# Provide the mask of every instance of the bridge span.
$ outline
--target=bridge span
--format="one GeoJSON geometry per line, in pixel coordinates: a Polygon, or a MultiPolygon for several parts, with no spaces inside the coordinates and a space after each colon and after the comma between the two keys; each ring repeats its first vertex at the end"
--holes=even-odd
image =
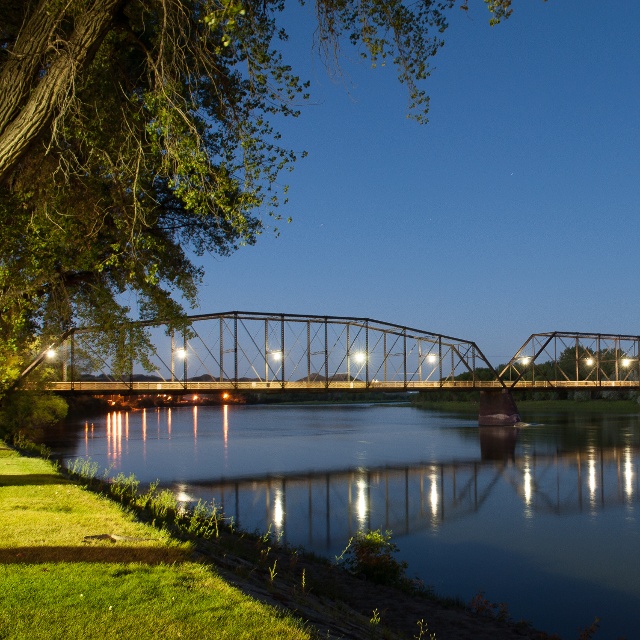
{"type": "Polygon", "coordinates": [[[570,332],[550,332],[531,335],[508,363],[494,367],[473,341],[366,318],[235,311],[189,316],[180,332],[159,321],[121,323],[116,340],[108,343],[101,328],[77,328],[69,331],[37,354],[23,373],[23,379],[37,367],[45,368],[48,387],[55,391],[96,394],[204,394],[240,391],[274,393],[306,391],[411,391],[480,389],[493,399],[489,412],[518,414],[511,402],[503,403],[512,389],[640,389],[640,336],[570,332]]]}
{"type": "Polygon", "coordinates": [[[122,326],[120,342],[106,349],[99,329],[77,328],[37,355],[29,369],[43,363],[56,371],[51,381],[53,388],[99,392],[126,390],[144,392],[160,391],[271,390],[383,389],[388,390],[453,386],[472,386],[479,381],[479,370],[492,388],[504,386],[495,370],[474,342],[394,324],[363,318],[246,312],[235,312],[190,316],[183,332],[169,331],[163,323],[137,322],[122,326]],[[134,332],[138,341],[143,331],[146,343],[146,353],[141,355],[128,348],[134,332]],[[469,379],[456,380],[462,374],[469,379]]]}

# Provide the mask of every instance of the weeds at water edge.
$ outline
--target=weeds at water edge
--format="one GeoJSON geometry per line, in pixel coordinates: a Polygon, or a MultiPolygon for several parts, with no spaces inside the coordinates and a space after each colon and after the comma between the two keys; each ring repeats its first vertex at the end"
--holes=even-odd
{"type": "Polygon", "coordinates": [[[133,474],[126,476],[120,472],[115,478],[108,477],[109,470],[106,471],[101,480],[97,478],[98,464],[88,459],[77,458],[68,464],[66,470],[68,475],[91,489],[107,495],[136,512],[144,519],[149,520],[156,526],[172,527],[186,537],[198,537],[206,540],[219,537],[221,528],[225,526],[232,527],[233,523],[225,518],[216,504],[209,504],[199,501],[194,507],[186,507],[179,503],[174,493],[168,489],[158,490],[159,482],[151,483],[147,491],[139,492],[140,483],[133,474]]]}

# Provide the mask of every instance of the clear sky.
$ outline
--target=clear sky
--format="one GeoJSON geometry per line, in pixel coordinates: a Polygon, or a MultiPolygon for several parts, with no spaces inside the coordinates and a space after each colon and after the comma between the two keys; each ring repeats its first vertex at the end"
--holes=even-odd
{"type": "Polygon", "coordinates": [[[556,330],[611,333],[640,334],[639,256],[640,230],[640,1],[628,0],[612,3],[593,0],[520,0],[511,19],[492,29],[482,0],[471,0],[469,14],[453,9],[445,45],[433,61],[434,71],[425,86],[431,98],[430,123],[421,126],[406,118],[408,95],[395,78],[394,66],[372,69],[345,44],[347,82],[332,81],[310,49],[311,6],[289,13],[291,63],[312,82],[313,103],[304,107],[300,118],[281,127],[285,146],[310,152],[283,181],[290,185],[290,203],[282,212],[294,218],[277,239],[265,232],[255,247],[245,247],[229,258],[205,258],[206,276],[197,313],[238,310],[367,317],[475,341],[494,364],[507,361],[532,333],[556,330]]]}

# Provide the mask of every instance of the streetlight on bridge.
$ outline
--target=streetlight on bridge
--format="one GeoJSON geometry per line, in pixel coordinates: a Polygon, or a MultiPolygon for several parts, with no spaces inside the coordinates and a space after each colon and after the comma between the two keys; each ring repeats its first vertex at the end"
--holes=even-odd
{"type": "Polygon", "coordinates": [[[366,353],[360,351],[353,354],[353,358],[355,363],[360,365],[365,363],[367,357],[366,353]]]}
{"type": "MultiPolygon", "coordinates": [[[[180,347],[174,350],[175,357],[183,361],[183,383],[186,388],[187,378],[187,351],[186,347],[180,347]]],[[[173,361],[172,357],[172,380],[175,380],[173,361]]]]}
{"type": "MultiPolygon", "coordinates": [[[[265,359],[265,382],[269,383],[269,364],[268,359],[271,358],[275,365],[282,362],[284,356],[282,350],[267,350],[266,354],[267,356],[265,359]]],[[[276,368],[276,373],[274,373],[274,380],[276,380],[277,370],[276,368]]]]}

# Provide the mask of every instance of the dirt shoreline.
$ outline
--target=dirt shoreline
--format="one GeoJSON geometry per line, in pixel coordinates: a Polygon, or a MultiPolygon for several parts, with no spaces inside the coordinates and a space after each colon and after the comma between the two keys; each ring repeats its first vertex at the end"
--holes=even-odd
{"type": "Polygon", "coordinates": [[[556,637],[532,628],[528,623],[496,618],[497,609],[489,607],[488,601],[479,602],[478,613],[455,602],[420,593],[408,593],[398,588],[378,585],[353,575],[332,563],[292,550],[267,547],[262,539],[237,533],[222,533],[217,540],[197,540],[195,557],[214,566],[226,580],[260,601],[291,611],[317,629],[320,637],[335,640],[341,639],[366,640],[373,638],[430,640],[432,633],[439,640],[544,640],[556,637]]]}

